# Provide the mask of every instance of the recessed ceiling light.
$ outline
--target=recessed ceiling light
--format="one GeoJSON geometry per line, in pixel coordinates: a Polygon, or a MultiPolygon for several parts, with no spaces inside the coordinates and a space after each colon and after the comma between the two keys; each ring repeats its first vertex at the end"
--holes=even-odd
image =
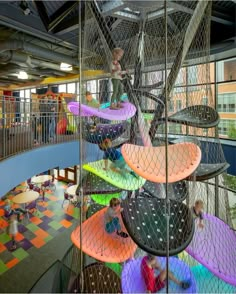
{"type": "Polygon", "coordinates": [[[73,68],[72,65],[65,63],[62,62],[60,65],[60,69],[66,71],[72,71],[73,68]]]}
{"type": "Polygon", "coordinates": [[[24,71],[20,71],[17,76],[19,80],[20,79],[28,79],[28,74],[24,71]]]}

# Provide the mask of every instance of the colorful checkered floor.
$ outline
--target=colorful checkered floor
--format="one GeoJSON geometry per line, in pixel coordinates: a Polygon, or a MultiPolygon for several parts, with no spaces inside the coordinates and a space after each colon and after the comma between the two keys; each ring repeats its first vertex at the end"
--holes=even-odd
{"type": "MultiPolygon", "coordinates": [[[[19,232],[16,237],[17,244],[17,248],[14,252],[10,250],[12,243],[11,238],[7,233],[8,222],[3,218],[5,202],[0,200],[0,275],[7,271],[9,269],[13,267],[31,254],[35,248],[40,248],[59,234],[71,226],[73,222],[77,221],[79,217],[79,209],[70,204],[68,207],[68,201],[65,201],[62,209],[62,205],[64,198],[64,192],[67,187],[66,183],[54,181],[57,188],[55,192],[47,191],[46,190],[44,203],[40,197],[37,203],[38,209],[37,211],[29,215],[29,220],[26,215],[18,225],[19,232]]],[[[17,189],[24,190],[26,189],[26,184],[22,183],[17,189]]],[[[13,199],[14,195],[9,194],[9,199],[13,199]]]]}

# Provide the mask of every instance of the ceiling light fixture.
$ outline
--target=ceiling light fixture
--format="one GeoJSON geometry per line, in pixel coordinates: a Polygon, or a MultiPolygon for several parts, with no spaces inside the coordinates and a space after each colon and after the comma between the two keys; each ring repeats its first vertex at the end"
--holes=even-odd
{"type": "Polygon", "coordinates": [[[62,62],[60,65],[60,69],[64,71],[72,71],[73,68],[72,65],[65,63],[62,62]]]}
{"type": "Polygon", "coordinates": [[[28,79],[28,74],[24,71],[20,71],[17,76],[19,80],[20,79],[28,79]]]}

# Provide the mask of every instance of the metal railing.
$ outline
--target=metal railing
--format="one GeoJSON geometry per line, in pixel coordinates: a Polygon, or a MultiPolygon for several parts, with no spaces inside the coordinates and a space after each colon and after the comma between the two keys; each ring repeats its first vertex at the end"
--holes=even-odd
{"type": "Polygon", "coordinates": [[[66,106],[54,101],[53,102],[49,101],[43,104],[30,102],[29,99],[2,96],[0,99],[0,160],[4,159],[22,152],[46,145],[72,141],[79,138],[77,118],[67,111],[66,106]]]}

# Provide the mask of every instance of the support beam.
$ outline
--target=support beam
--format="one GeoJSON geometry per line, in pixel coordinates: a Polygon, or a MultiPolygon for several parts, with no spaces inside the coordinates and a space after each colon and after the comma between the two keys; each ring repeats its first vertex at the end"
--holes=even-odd
{"type": "Polygon", "coordinates": [[[112,16],[119,18],[123,20],[127,20],[133,22],[137,22],[139,21],[139,17],[131,13],[123,11],[120,11],[113,13],[112,16]]]}
{"type": "Polygon", "coordinates": [[[68,43],[66,40],[66,37],[58,37],[47,32],[39,17],[35,15],[31,14],[26,17],[24,14],[20,13],[18,8],[10,4],[6,3],[1,3],[0,20],[0,24],[7,27],[12,28],[17,31],[26,33],[26,37],[28,35],[35,37],[36,36],[42,40],[55,43],[66,48],[77,50],[77,44],[68,43]]]}
{"type": "Polygon", "coordinates": [[[42,0],[34,0],[34,3],[36,7],[41,20],[42,20],[43,23],[47,31],[48,31],[48,27],[50,22],[50,20],[47,13],[46,8],[42,0]]]}
{"type": "Polygon", "coordinates": [[[53,14],[50,18],[50,22],[48,27],[48,31],[52,31],[68,14],[78,6],[78,2],[76,1],[67,1],[56,11],[53,14]]]}
{"type": "Polygon", "coordinates": [[[169,25],[174,33],[178,33],[179,31],[179,30],[177,26],[170,16],[167,16],[168,25],[169,25]]]}
{"type": "MultiPolygon", "coordinates": [[[[187,54],[193,40],[197,32],[199,26],[201,22],[208,4],[211,5],[211,3],[207,1],[201,1],[199,0],[195,10],[190,21],[187,29],[185,35],[183,42],[179,49],[177,53],[167,80],[167,83],[163,89],[161,96],[164,103],[166,94],[169,98],[170,93],[173,88],[177,78],[180,69],[187,54]]],[[[161,119],[164,109],[161,104],[157,108],[153,119],[151,125],[149,132],[152,141],[154,139],[158,126],[157,122],[160,117],[161,119]]]]}
{"type": "Polygon", "coordinates": [[[107,16],[108,16],[127,7],[127,3],[126,5],[123,1],[119,0],[115,0],[107,2],[101,6],[101,12],[104,17],[107,16]]]}
{"type": "MultiPolygon", "coordinates": [[[[164,9],[159,10],[154,12],[149,13],[147,18],[148,20],[149,21],[160,18],[163,18],[164,16],[164,9]]],[[[167,12],[168,15],[175,12],[177,10],[173,8],[169,8],[168,7],[167,12]]]]}
{"type": "MultiPolygon", "coordinates": [[[[176,9],[177,10],[187,13],[192,15],[194,12],[194,10],[183,5],[176,3],[177,2],[168,1],[168,6],[176,9]]],[[[211,20],[219,23],[223,23],[222,24],[231,26],[235,24],[233,23],[235,22],[231,21],[212,15],[211,20]]]]}

